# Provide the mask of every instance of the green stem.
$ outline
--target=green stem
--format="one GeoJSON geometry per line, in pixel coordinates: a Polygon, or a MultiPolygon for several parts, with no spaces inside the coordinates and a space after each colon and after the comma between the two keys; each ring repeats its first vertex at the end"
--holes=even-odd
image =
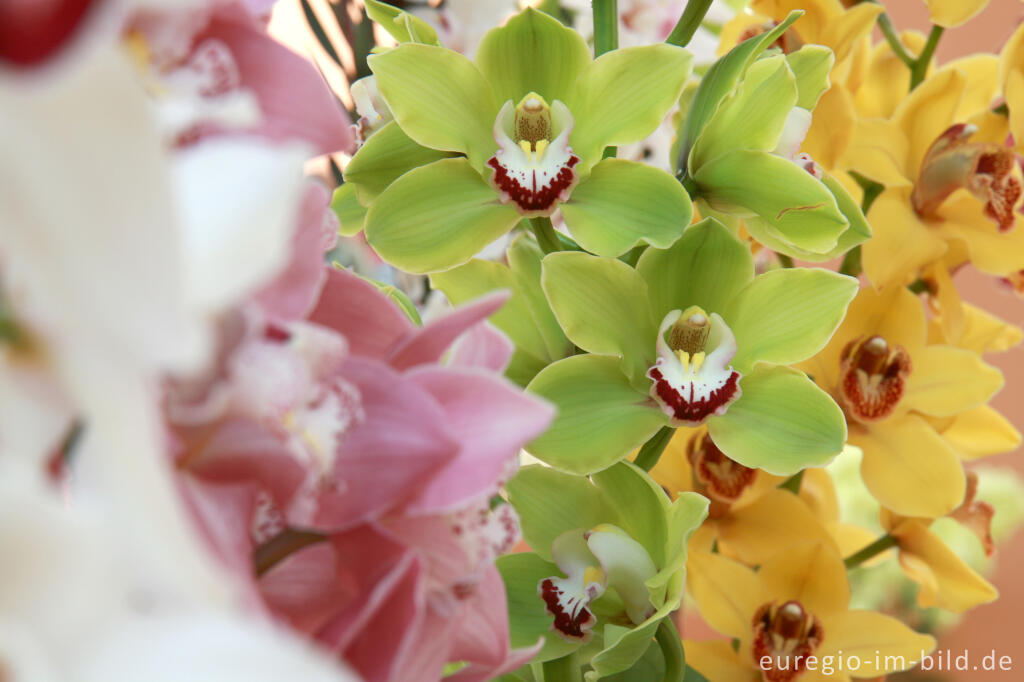
{"type": "Polygon", "coordinates": [[[680,636],[670,616],[663,618],[656,632],[656,640],[661,650],[665,666],[663,682],[683,682],[686,671],[685,659],[680,636]]]}
{"type": "Polygon", "coordinates": [[[544,253],[552,253],[562,250],[562,246],[557,234],[549,217],[537,217],[530,219],[530,224],[540,246],[544,253]]]}
{"type": "Polygon", "coordinates": [[[924,80],[927,70],[944,30],[941,26],[933,25],[924,48],[911,69],[911,80],[910,89],[912,90],[918,86],[924,80]]]}
{"type": "Polygon", "coordinates": [[[286,529],[255,550],[253,554],[253,563],[256,576],[262,576],[275,565],[292,554],[310,545],[325,541],[327,537],[320,533],[303,531],[291,529],[286,529]]]}
{"type": "Polygon", "coordinates": [[[887,42],[894,53],[906,66],[912,70],[915,68],[915,60],[906,49],[903,45],[890,19],[887,14],[883,13],[878,16],[877,23],[887,42]]]}
{"type": "Polygon", "coordinates": [[[688,0],[687,5],[679,20],[666,40],[667,43],[683,47],[687,46],[703,20],[712,3],[712,0],[688,0]]]}
{"type": "Polygon", "coordinates": [[[599,57],[604,54],[618,48],[618,19],[617,0],[592,0],[592,4],[594,31],[594,45],[595,57],[599,57]]]}
{"type": "Polygon", "coordinates": [[[544,682],[582,682],[582,674],[579,662],[577,650],[563,657],[547,661],[543,663],[543,674],[544,682]]]}
{"type": "Polygon", "coordinates": [[[848,275],[856,278],[862,271],[861,254],[861,247],[857,246],[847,252],[840,266],[839,271],[840,274],[848,275]]]}
{"type": "Polygon", "coordinates": [[[641,448],[634,462],[638,466],[648,472],[656,466],[664,450],[670,441],[675,431],[674,427],[665,426],[652,436],[641,448]]]}
{"type": "Polygon", "coordinates": [[[779,253],[775,253],[782,267],[787,268],[794,268],[794,263],[793,258],[785,254],[779,253]]]}
{"type": "Polygon", "coordinates": [[[778,486],[780,489],[787,490],[796,495],[800,494],[799,493],[804,471],[801,470],[778,486]]]}
{"type": "Polygon", "coordinates": [[[870,544],[848,557],[844,560],[845,568],[850,569],[856,567],[879,554],[898,544],[897,539],[891,535],[887,534],[882,536],[870,544]]]}
{"type": "Polygon", "coordinates": [[[849,175],[856,181],[863,191],[863,195],[861,205],[861,211],[866,217],[872,205],[879,195],[885,190],[885,186],[866,177],[855,171],[849,171],[849,175]]]}

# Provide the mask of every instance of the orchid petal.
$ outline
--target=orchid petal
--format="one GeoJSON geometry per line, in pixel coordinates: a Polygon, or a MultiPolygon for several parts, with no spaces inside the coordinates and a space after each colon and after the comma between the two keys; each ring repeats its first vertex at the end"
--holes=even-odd
{"type": "Polygon", "coordinates": [[[346,184],[354,187],[361,202],[369,204],[396,179],[411,170],[450,156],[448,152],[440,151],[419,145],[410,138],[396,121],[390,121],[376,132],[364,143],[345,167],[344,176],[346,184]]]}

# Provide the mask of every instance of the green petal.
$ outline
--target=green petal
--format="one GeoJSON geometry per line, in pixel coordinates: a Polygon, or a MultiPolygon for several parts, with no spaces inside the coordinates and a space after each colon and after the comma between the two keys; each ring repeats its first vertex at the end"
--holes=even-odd
{"type": "Polygon", "coordinates": [[[605,159],[596,165],[589,176],[574,189],[568,202],[560,205],[568,229],[579,244],[587,250],[600,256],[615,257],[642,243],[666,247],[678,238],[692,217],[692,202],[680,183],[664,171],[645,164],[619,159],[605,159]]]}
{"type": "Polygon", "coordinates": [[[540,662],[561,657],[579,648],[579,644],[564,640],[551,630],[552,616],[547,612],[544,601],[537,596],[538,583],[546,578],[562,574],[556,565],[531,552],[525,552],[498,557],[496,564],[505,585],[508,610],[510,643],[513,648],[523,648],[532,646],[543,637],[545,644],[533,661],[540,662]]]}
{"type": "Polygon", "coordinates": [[[588,168],[600,159],[605,146],[627,144],[641,140],[656,130],[673,104],[677,101],[691,71],[691,54],[668,43],[612,50],[591,63],[581,76],[571,102],[567,102],[574,117],[576,126],[570,138],[573,148],[588,168]]]}
{"type": "Polygon", "coordinates": [[[702,79],[686,117],[679,136],[682,140],[679,158],[686,160],[698,137],[718,109],[723,100],[733,91],[748,69],[766,48],[779,38],[803,13],[801,9],[792,12],[780,23],[768,32],[753,37],[739,44],[712,66],[702,79]]]}
{"type": "Polygon", "coordinates": [[[498,108],[491,88],[474,64],[464,56],[441,47],[407,43],[370,57],[368,63],[376,76],[378,88],[393,113],[396,120],[409,137],[423,146],[438,150],[466,153],[475,167],[480,169],[497,148],[492,131],[498,108]]]}
{"type": "Polygon", "coordinates": [[[833,259],[868,240],[872,234],[871,228],[857,203],[837,179],[825,172],[822,181],[833,195],[840,211],[849,222],[849,226],[839,237],[835,247],[825,252],[818,253],[798,248],[779,237],[775,231],[766,223],[758,218],[747,218],[745,224],[752,237],[767,247],[795,258],[812,262],[821,262],[833,259]]]}
{"type": "Polygon", "coordinates": [[[798,248],[823,253],[834,248],[840,235],[847,229],[848,224],[828,187],[792,161],[761,151],[737,150],[722,155],[699,168],[694,177],[703,197],[716,209],[742,216],[752,213],[764,220],[778,238],[798,248]]]}
{"type": "Polygon", "coordinates": [[[537,458],[560,470],[581,474],[587,474],[604,469],[620,460],[649,439],[666,422],[662,412],[653,407],[647,395],[634,389],[619,367],[619,361],[615,357],[583,354],[560,360],[542,370],[528,386],[528,390],[554,403],[558,411],[554,422],[545,433],[527,446],[527,450],[537,458]]]}
{"type": "Polygon", "coordinates": [[[542,254],[534,241],[521,234],[508,249],[509,266],[495,262],[476,259],[456,268],[431,275],[432,286],[443,291],[451,302],[457,305],[499,289],[508,289],[513,293],[507,303],[491,316],[490,321],[507,334],[517,348],[506,373],[513,381],[524,385],[546,365],[571,353],[572,345],[566,338],[552,312],[540,286],[540,259],[542,254]]]}
{"type": "Polygon", "coordinates": [[[754,271],[753,259],[748,247],[714,219],[708,218],[688,228],[679,240],[668,249],[647,249],[638,261],[637,270],[647,282],[651,313],[655,322],[659,323],[669,311],[676,309],[683,310],[692,305],[700,305],[705,311],[722,313],[736,294],[753,279],[754,271]]]}
{"type": "Polygon", "coordinates": [[[787,117],[797,102],[797,87],[796,80],[784,56],[778,55],[760,60],[752,65],[734,94],[725,100],[699,136],[692,151],[689,166],[695,172],[705,163],[731,150],[740,149],[771,151],[778,145],[787,117]]]}
{"type": "Polygon", "coordinates": [[[517,211],[509,205],[499,203],[496,193],[463,158],[441,160],[406,173],[385,190],[374,203],[367,214],[365,230],[367,240],[381,257],[393,265],[408,272],[421,273],[446,269],[467,261],[485,246],[512,228],[520,220],[517,211]]]}
{"type": "Polygon", "coordinates": [[[827,47],[820,45],[806,45],[797,51],[785,56],[796,78],[799,95],[796,106],[812,111],[823,93],[831,86],[829,76],[835,61],[832,51],[827,47]]]}
{"type": "Polygon", "coordinates": [[[441,45],[435,30],[425,21],[400,9],[376,0],[364,0],[366,11],[370,19],[377,23],[400,43],[408,42],[421,43],[431,45],[441,45]]]}
{"type": "Polygon", "coordinates": [[[774,475],[789,476],[804,468],[824,465],[840,452],[846,439],[847,431],[843,413],[830,396],[808,379],[803,373],[783,367],[760,367],[741,379],[742,396],[729,407],[725,415],[713,417],[707,421],[712,440],[728,457],[748,467],[763,469],[774,475]]]}
{"type": "Polygon", "coordinates": [[[396,121],[391,121],[371,136],[352,158],[344,171],[345,182],[354,186],[362,203],[369,204],[396,179],[410,170],[447,157],[449,153],[421,146],[408,137],[396,121]]]}
{"type": "Polygon", "coordinates": [[[757,277],[737,295],[723,316],[737,338],[738,351],[733,360],[734,367],[742,373],[748,373],[756,362],[792,364],[805,360],[824,348],[844,317],[848,306],[858,291],[857,279],[822,269],[793,268],[770,271],[757,277]]]}
{"type": "Polygon", "coordinates": [[[508,100],[517,103],[530,92],[537,92],[550,103],[556,99],[566,102],[573,86],[591,59],[590,52],[583,38],[577,33],[549,15],[528,7],[501,27],[491,29],[482,39],[476,57],[476,63],[493,88],[499,106],[508,100]]]}
{"type": "Polygon", "coordinates": [[[367,210],[358,200],[356,188],[346,183],[339,186],[335,191],[332,198],[331,207],[338,218],[340,226],[339,233],[343,236],[352,236],[363,230],[367,210]]]}
{"type": "Polygon", "coordinates": [[[553,311],[567,337],[579,347],[591,353],[616,356],[622,359],[622,369],[637,386],[649,383],[643,376],[654,361],[657,328],[648,311],[646,284],[636,271],[619,260],[594,256],[580,252],[559,252],[548,255],[543,262],[542,286],[553,311]]]}
{"type": "Polygon", "coordinates": [[[594,474],[592,478],[594,485],[603,492],[611,505],[622,511],[622,520],[617,525],[627,532],[647,550],[657,567],[665,566],[667,548],[669,500],[662,488],[644,471],[630,462],[621,462],[614,466],[594,474]]]}

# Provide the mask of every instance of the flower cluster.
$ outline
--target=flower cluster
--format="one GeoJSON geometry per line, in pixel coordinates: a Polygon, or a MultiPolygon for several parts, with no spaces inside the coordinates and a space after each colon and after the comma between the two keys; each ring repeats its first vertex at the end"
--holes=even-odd
{"type": "Polygon", "coordinates": [[[1023,283],[1024,27],[1017,28],[1000,54],[935,63],[942,32],[970,20],[986,2],[930,2],[932,33],[897,35],[882,4],[816,0],[692,1],[682,10],[660,0],[301,3],[312,36],[349,79],[343,88],[275,38],[289,9],[256,0],[83,0],[0,8],[0,540],[9,576],[0,591],[0,677],[4,682],[198,679],[396,682],[799,681],[882,677],[911,668],[936,646],[938,609],[956,615],[997,598],[984,562],[1024,515],[1023,486],[1008,472],[972,464],[1021,445],[1018,429],[990,405],[1004,378],[983,356],[1019,345],[1024,333],[961,297],[959,270],[974,266],[1002,289],[1023,283]],[[684,605],[723,639],[683,640],[677,628],[684,605]],[[385,282],[340,264],[372,258],[385,282]]]}

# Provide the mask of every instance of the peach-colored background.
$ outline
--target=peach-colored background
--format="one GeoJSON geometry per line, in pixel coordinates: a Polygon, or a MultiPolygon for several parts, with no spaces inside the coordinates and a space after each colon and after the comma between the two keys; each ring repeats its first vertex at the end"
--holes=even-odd
{"type": "MultiPolygon", "coordinates": [[[[956,653],[967,649],[975,661],[993,649],[1000,655],[1011,655],[1014,661],[1013,672],[957,672],[941,678],[958,682],[1024,681],[1024,584],[1021,567],[1024,563],[1024,532],[1019,532],[999,550],[996,573],[992,579],[1002,594],[998,602],[972,610],[956,629],[940,640],[939,649],[949,649],[956,653]]],[[[943,62],[969,53],[998,51],[1024,17],[1024,5],[1018,0],[992,0],[981,15],[959,28],[947,30],[937,51],[938,59],[943,62]]],[[[964,298],[1017,325],[1024,324],[1024,301],[994,286],[992,280],[966,268],[955,278],[962,289],[964,298]]],[[[992,404],[1014,422],[1018,429],[1024,430],[1024,348],[1019,347],[1005,353],[991,355],[986,359],[1004,371],[1006,386],[992,404]]],[[[897,29],[918,28],[923,31],[930,27],[925,6],[921,0],[888,0],[885,4],[897,29]]],[[[1024,475],[1024,452],[1019,451],[989,458],[984,463],[1012,466],[1024,475]]],[[[916,673],[914,679],[929,679],[925,673],[916,673]]]]}

